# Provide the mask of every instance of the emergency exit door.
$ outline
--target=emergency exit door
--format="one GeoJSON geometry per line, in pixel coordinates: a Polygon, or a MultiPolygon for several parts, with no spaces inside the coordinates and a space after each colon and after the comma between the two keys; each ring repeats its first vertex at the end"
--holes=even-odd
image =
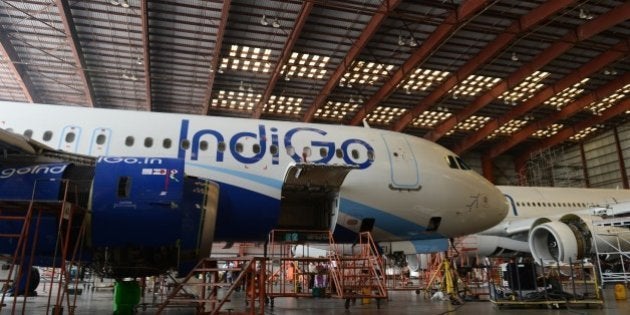
{"type": "Polygon", "coordinates": [[[390,189],[410,190],[417,190],[421,188],[420,179],[417,162],[414,155],[411,147],[406,138],[400,135],[393,133],[382,133],[382,137],[387,148],[390,165],[390,174],[391,178],[390,189]]]}

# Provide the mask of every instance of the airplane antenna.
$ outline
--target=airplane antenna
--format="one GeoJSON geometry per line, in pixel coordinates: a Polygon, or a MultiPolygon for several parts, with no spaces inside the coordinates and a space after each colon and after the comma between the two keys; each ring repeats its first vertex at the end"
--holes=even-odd
{"type": "Polygon", "coordinates": [[[365,128],[371,128],[368,123],[366,118],[364,118],[362,119],[363,125],[365,128]]]}

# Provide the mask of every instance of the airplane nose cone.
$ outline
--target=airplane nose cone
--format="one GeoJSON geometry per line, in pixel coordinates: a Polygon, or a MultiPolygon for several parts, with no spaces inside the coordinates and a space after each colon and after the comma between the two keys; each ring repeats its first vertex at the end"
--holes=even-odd
{"type": "Polygon", "coordinates": [[[485,190],[486,200],[487,200],[485,209],[480,216],[480,220],[485,221],[487,228],[489,228],[499,223],[507,216],[509,208],[506,198],[500,190],[490,183],[488,181],[488,185],[485,190]]]}

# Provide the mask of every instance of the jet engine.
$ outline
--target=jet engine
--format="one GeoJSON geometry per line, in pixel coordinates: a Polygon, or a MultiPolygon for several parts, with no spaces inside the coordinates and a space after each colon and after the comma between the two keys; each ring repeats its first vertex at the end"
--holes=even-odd
{"type": "MultiPolygon", "coordinates": [[[[616,236],[620,233],[628,233],[627,229],[616,227],[602,227],[602,230],[597,232],[597,237],[594,237],[592,219],[593,218],[574,214],[569,214],[562,217],[557,221],[539,221],[533,225],[530,231],[528,241],[532,256],[539,262],[557,261],[562,262],[576,261],[580,259],[586,258],[595,253],[595,245],[600,252],[608,252],[616,250],[608,244],[617,244],[616,236]]],[[[621,244],[621,250],[625,251],[630,250],[630,244],[621,244]]]]}

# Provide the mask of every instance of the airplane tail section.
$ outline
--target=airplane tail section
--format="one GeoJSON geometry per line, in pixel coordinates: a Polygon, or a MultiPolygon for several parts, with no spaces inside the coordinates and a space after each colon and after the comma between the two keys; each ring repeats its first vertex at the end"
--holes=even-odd
{"type": "Polygon", "coordinates": [[[347,165],[300,164],[289,166],[285,174],[282,193],[280,216],[277,229],[325,230],[333,230],[336,224],[339,208],[340,188],[348,173],[356,167],[347,165]]]}

